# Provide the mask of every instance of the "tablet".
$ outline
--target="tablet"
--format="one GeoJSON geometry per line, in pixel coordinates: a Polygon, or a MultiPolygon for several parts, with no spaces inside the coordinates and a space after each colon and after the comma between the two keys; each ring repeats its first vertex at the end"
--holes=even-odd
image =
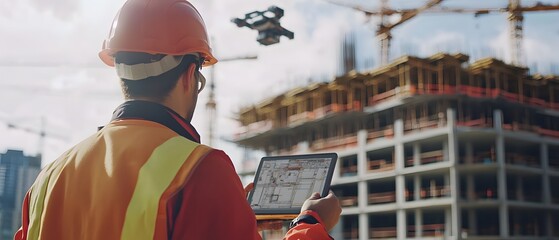
{"type": "Polygon", "coordinates": [[[317,154],[265,157],[261,161],[255,176],[254,184],[254,188],[249,195],[248,201],[256,215],[263,214],[299,214],[301,208],[305,200],[310,197],[313,192],[319,192],[323,197],[328,194],[333,173],[337,158],[337,153],[323,153],[317,154]]]}

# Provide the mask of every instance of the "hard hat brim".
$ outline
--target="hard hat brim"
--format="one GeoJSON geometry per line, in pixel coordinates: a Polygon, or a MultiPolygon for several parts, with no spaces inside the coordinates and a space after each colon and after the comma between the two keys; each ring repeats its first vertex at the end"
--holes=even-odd
{"type": "Polygon", "coordinates": [[[114,58],[109,52],[110,51],[106,49],[101,51],[100,51],[98,55],[99,55],[100,59],[107,65],[111,67],[115,67],[114,58]]]}

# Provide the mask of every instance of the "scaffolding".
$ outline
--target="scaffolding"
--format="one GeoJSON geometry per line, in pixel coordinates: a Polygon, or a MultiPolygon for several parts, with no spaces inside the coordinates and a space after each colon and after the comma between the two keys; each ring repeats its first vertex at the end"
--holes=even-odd
{"type": "Polygon", "coordinates": [[[499,60],[491,58],[483,59],[468,65],[469,56],[462,54],[444,54],[440,53],[427,58],[404,56],[386,66],[367,73],[352,73],[339,77],[328,83],[316,83],[306,87],[296,89],[241,110],[239,116],[241,126],[234,139],[238,144],[259,149],[264,149],[269,153],[276,152],[289,153],[297,151],[297,143],[304,141],[308,142],[313,150],[320,151],[354,146],[356,142],[356,132],[363,128],[368,129],[368,139],[389,138],[394,134],[392,123],[395,118],[404,118],[404,132],[419,131],[446,125],[446,109],[450,107],[457,109],[457,124],[461,126],[476,127],[492,127],[492,110],[503,105],[499,102],[507,102],[512,109],[516,105],[522,106],[519,113],[506,114],[504,128],[514,130],[530,130],[546,136],[559,137],[559,122],[555,116],[536,113],[543,109],[559,110],[559,76],[528,75],[528,69],[506,64],[499,60]],[[261,141],[256,140],[269,135],[275,135],[278,142],[261,141]],[[302,130],[297,133],[284,134],[283,129],[302,130]],[[342,120],[351,117],[358,120],[352,123],[342,120]],[[491,104],[486,104],[487,100],[500,100],[491,104]],[[400,104],[402,107],[392,108],[394,104],[400,104]]]}
{"type": "Polygon", "coordinates": [[[468,56],[461,54],[437,54],[427,58],[405,56],[380,69],[364,73],[351,72],[328,83],[317,83],[279,95],[243,109],[238,115],[242,126],[234,141],[245,147],[263,150],[270,155],[309,153],[335,151],[339,156],[332,183],[332,189],[338,197],[343,210],[340,222],[331,233],[337,239],[419,239],[432,238],[457,239],[546,239],[559,237],[559,233],[554,227],[559,221],[559,192],[552,190],[559,188],[559,76],[530,75],[528,69],[506,64],[499,60],[489,58],[470,63],[468,56]]]}

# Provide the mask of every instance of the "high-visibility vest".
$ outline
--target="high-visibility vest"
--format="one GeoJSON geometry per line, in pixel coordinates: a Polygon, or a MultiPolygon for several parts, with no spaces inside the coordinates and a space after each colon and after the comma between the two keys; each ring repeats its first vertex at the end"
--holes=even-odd
{"type": "Polygon", "coordinates": [[[167,239],[167,219],[166,204],[168,199],[181,190],[187,181],[191,172],[202,158],[212,149],[189,140],[158,123],[139,120],[122,120],[111,123],[95,134],[77,145],[65,153],[57,160],[43,169],[29,193],[29,221],[27,239],[167,239]]]}

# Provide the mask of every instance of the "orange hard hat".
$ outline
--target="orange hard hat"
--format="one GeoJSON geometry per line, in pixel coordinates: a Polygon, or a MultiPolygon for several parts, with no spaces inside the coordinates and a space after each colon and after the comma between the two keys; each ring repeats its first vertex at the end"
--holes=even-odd
{"type": "Polygon", "coordinates": [[[203,66],[213,65],[217,62],[216,58],[212,55],[204,22],[200,14],[192,4],[185,0],[128,0],[119,11],[112,24],[108,39],[104,40],[102,50],[99,54],[102,61],[109,66],[114,66],[114,54],[121,51],[132,52],[140,52],[154,54],[179,55],[185,55],[191,53],[198,53],[205,59],[203,66]]]}

